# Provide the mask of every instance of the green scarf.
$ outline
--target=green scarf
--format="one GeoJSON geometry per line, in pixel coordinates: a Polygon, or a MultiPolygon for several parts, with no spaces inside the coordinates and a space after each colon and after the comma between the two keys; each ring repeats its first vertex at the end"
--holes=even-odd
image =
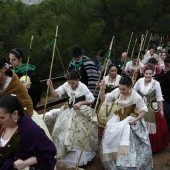
{"type": "Polygon", "coordinates": [[[83,61],[82,60],[79,62],[75,62],[77,61],[73,60],[72,64],[75,68],[74,69],[75,71],[79,71],[79,67],[83,65],[83,61]]]}
{"type": "Polygon", "coordinates": [[[29,70],[33,70],[33,72],[36,68],[36,66],[28,64],[28,68],[27,69],[27,64],[22,64],[19,68],[13,67],[13,69],[16,74],[23,73],[27,70],[25,69],[29,70]]]}

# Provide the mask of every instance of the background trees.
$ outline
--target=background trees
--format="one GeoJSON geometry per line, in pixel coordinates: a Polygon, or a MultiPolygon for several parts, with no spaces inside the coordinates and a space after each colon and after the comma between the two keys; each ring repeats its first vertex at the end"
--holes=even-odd
{"type": "MultiPolygon", "coordinates": [[[[132,44],[134,43],[135,39],[148,30],[150,35],[150,31],[153,30],[158,33],[159,37],[163,37],[166,38],[170,31],[169,29],[170,17],[168,10],[170,7],[170,2],[166,0],[107,0],[44,0],[40,5],[25,6],[23,3],[14,1],[4,1],[0,1],[0,18],[1,22],[0,27],[0,55],[7,57],[10,50],[15,47],[22,48],[27,59],[29,45],[32,34],[34,38],[30,63],[37,65],[37,71],[41,76],[42,79],[48,77],[52,52],[51,42],[54,38],[55,34],[55,29],[58,24],[59,27],[57,45],[66,69],[70,60],[69,56],[72,48],[78,46],[82,47],[84,52],[93,59],[95,58],[96,51],[101,48],[107,50],[109,46],[112,37],[114,34],[116,42],[114,47],[116,51],[116,58],[118,58],[122,52],[127,50],[128,43],[132,32],[134,33],[132,44]]],[[[53,76],[58,76],[63,75],[63,70],[57,55],[54,62],[53,76]]],[[[111,57],[114,60],[112,52],[111,57]]]]}

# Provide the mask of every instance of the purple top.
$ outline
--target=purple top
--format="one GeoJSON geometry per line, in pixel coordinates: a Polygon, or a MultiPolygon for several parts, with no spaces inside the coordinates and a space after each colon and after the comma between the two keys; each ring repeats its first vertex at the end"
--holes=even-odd
{"type": "MultiPolygon", "coordinates": [[[[40,128],[29,116],[25,114],[25,115],[18,120],[18,124],[19,142],[19,150],[17,149],[14,155],[12,155],[4,161],[3,165],[0,168],[1,169],[8,170],[13,168],[13,162],[17,160],[18,159],[25,160],[29,158],[30,157],[34,156],[37,158],[38,164],[41,170],[54,170],[54,168],[56,164],[56,158],[55,160],[56,152],[56,148],[52,141],[47,137],[43,129],[40,128]]],[[[7,145],[10,146],[10,143],[7,145]]]]}

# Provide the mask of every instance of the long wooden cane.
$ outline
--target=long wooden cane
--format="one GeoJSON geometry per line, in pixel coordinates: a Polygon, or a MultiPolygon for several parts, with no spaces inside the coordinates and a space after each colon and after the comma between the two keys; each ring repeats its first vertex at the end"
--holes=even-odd
{"type": "Polygon", "coordinates": [[[127,52],[127,56],[128,54],[128,53],[130,46],[133,35],[133,31],[131,34],[131,35],[128,45],[127,52]]]}
{"type": "Polygon", "coordinates": [[[28,67],[30,59],[32,47],[33,37],[32,35],[31,38],[29,49],[29,54],[27,59],[26,72],[26,76],[25,74],[26,78],[25,76],[25,81],[27,81],[28,71],[28,67]]]}
{"type": "Polygon", "coordinates": [[[146,32],[143,44],[143,49],[144,49],[147,37],[148,33],[148,29],[147,32],[146,32]]]}
{"type": "MultiPolygon", "coordinates": [[[[142,37],[142,39],[140,49],[138,54],[136,66],[137,68],[138,70],[138,68],[140,57],[141,50],[143,46],[144,41],[144,37],[142,37]]],[[[137,72],[134,70],[133,74],[131,80],[132,78],[133,86],[135,84],[137,76],[137,72]]]]}
{"type": "Polygon", "coordinates": [[[135,47],[137,42],[137,38],[136,38],[132,51],[131,55],[131,59],[132,59],[134,52],[135,47]]]}
{"type": "MultiPolygon", "coordinates": [[[[56,28],[55,41],[54,39],[53,51],[51,63],[49,77],[50,80],[51,78],[51,77],[53,65],[54,58],[55,54],[56,42],[58,31],[58,25],[56,28]]],[[[49,86],[47,86],[46,96],[44,110],[43,116],[43,120],[44,120],[46,111],[47,102],[48,100],[49,86]]]]}
{"type": "Polygon", "coordinates": [[[56,44],[56,48],[59,58],[59,59],[63,68],[64,74],[65,75],[66,75],[66,71],[62,60],[61,57],[60,53],[59,52],[57,45],[56,44]]]}
{"type": "Polygon", "coordinates": [[[151,34],[148,42],[147,49],[148,50],[150,43],[152,35],[152,32],[151,34]]]}
{"type": "MultiPolygon", "coordinates": [[[[101,87],[99,93],[95,107],[93,111],[92,117],[90,122],[89,123],[88,129],[84,140],[83,141],[82,149],[77,163],[76,170],[77,170],[78,167],[82,156],[82,154],[84,150],[87,140],[89,134],[91,129],[93,119],[94,119],[95,114],[99,100],[99,98],[101,91],[102,88],[101,87]]],[[[110,46],[109,51],[110,49],[109,53],[109,57],[107,58],[110,58],[110,55],[112,47],[114,36],[113,36],[110,46]]]]}

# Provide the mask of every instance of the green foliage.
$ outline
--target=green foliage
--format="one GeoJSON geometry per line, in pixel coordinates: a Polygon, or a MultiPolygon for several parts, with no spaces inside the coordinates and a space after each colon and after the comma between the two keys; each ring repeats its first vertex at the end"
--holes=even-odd
{"type": "MultiPolygon", "coordinates": [[[[127,50],[130,37],[132,32],[134,33],[131,45],[131,49],[136,38],[143,34],[148,30],[150,35],[150,30],[155,30],[160,36],[165,37],[169,34],[169,24],[170,17],[169,12],[170,2],[166,0],[113,0],[115,1],[107,0],[44,0],[39,5],[25,6],[22,2],[10,0],[6,1],[0,1],[0,18],[1,22],[0,29],[0,55],[6,56],[8,59],[9,52],[12,48],[17,47],[23,49],[25,58],[29,55],[28,51],[32,34],[34,37],[30,62],[30,63],[36,65],[38,74],[40,74],[42,78],[48,78],[53,51],[53,47],[50,46],[51,41],[54,39],[56,26],[58,25],[59,29],[58,28],[57,46],[66,69],[71,59],[70,56],[71,49],[76,46],[80,46],[88,57],[89,56],[94,60],[96,52],[100,49],[108,50],[113,35],[116,41],[114,47],[116,54],[116,59],[120,56],[122,52],[127,50]]],[[[54,77],[63,75],[63,69],[57,52],[54,62],[52,77],[54,77]]],[[[111,51],[111,53],[111,58],[113,55],[111,51]]]]}

